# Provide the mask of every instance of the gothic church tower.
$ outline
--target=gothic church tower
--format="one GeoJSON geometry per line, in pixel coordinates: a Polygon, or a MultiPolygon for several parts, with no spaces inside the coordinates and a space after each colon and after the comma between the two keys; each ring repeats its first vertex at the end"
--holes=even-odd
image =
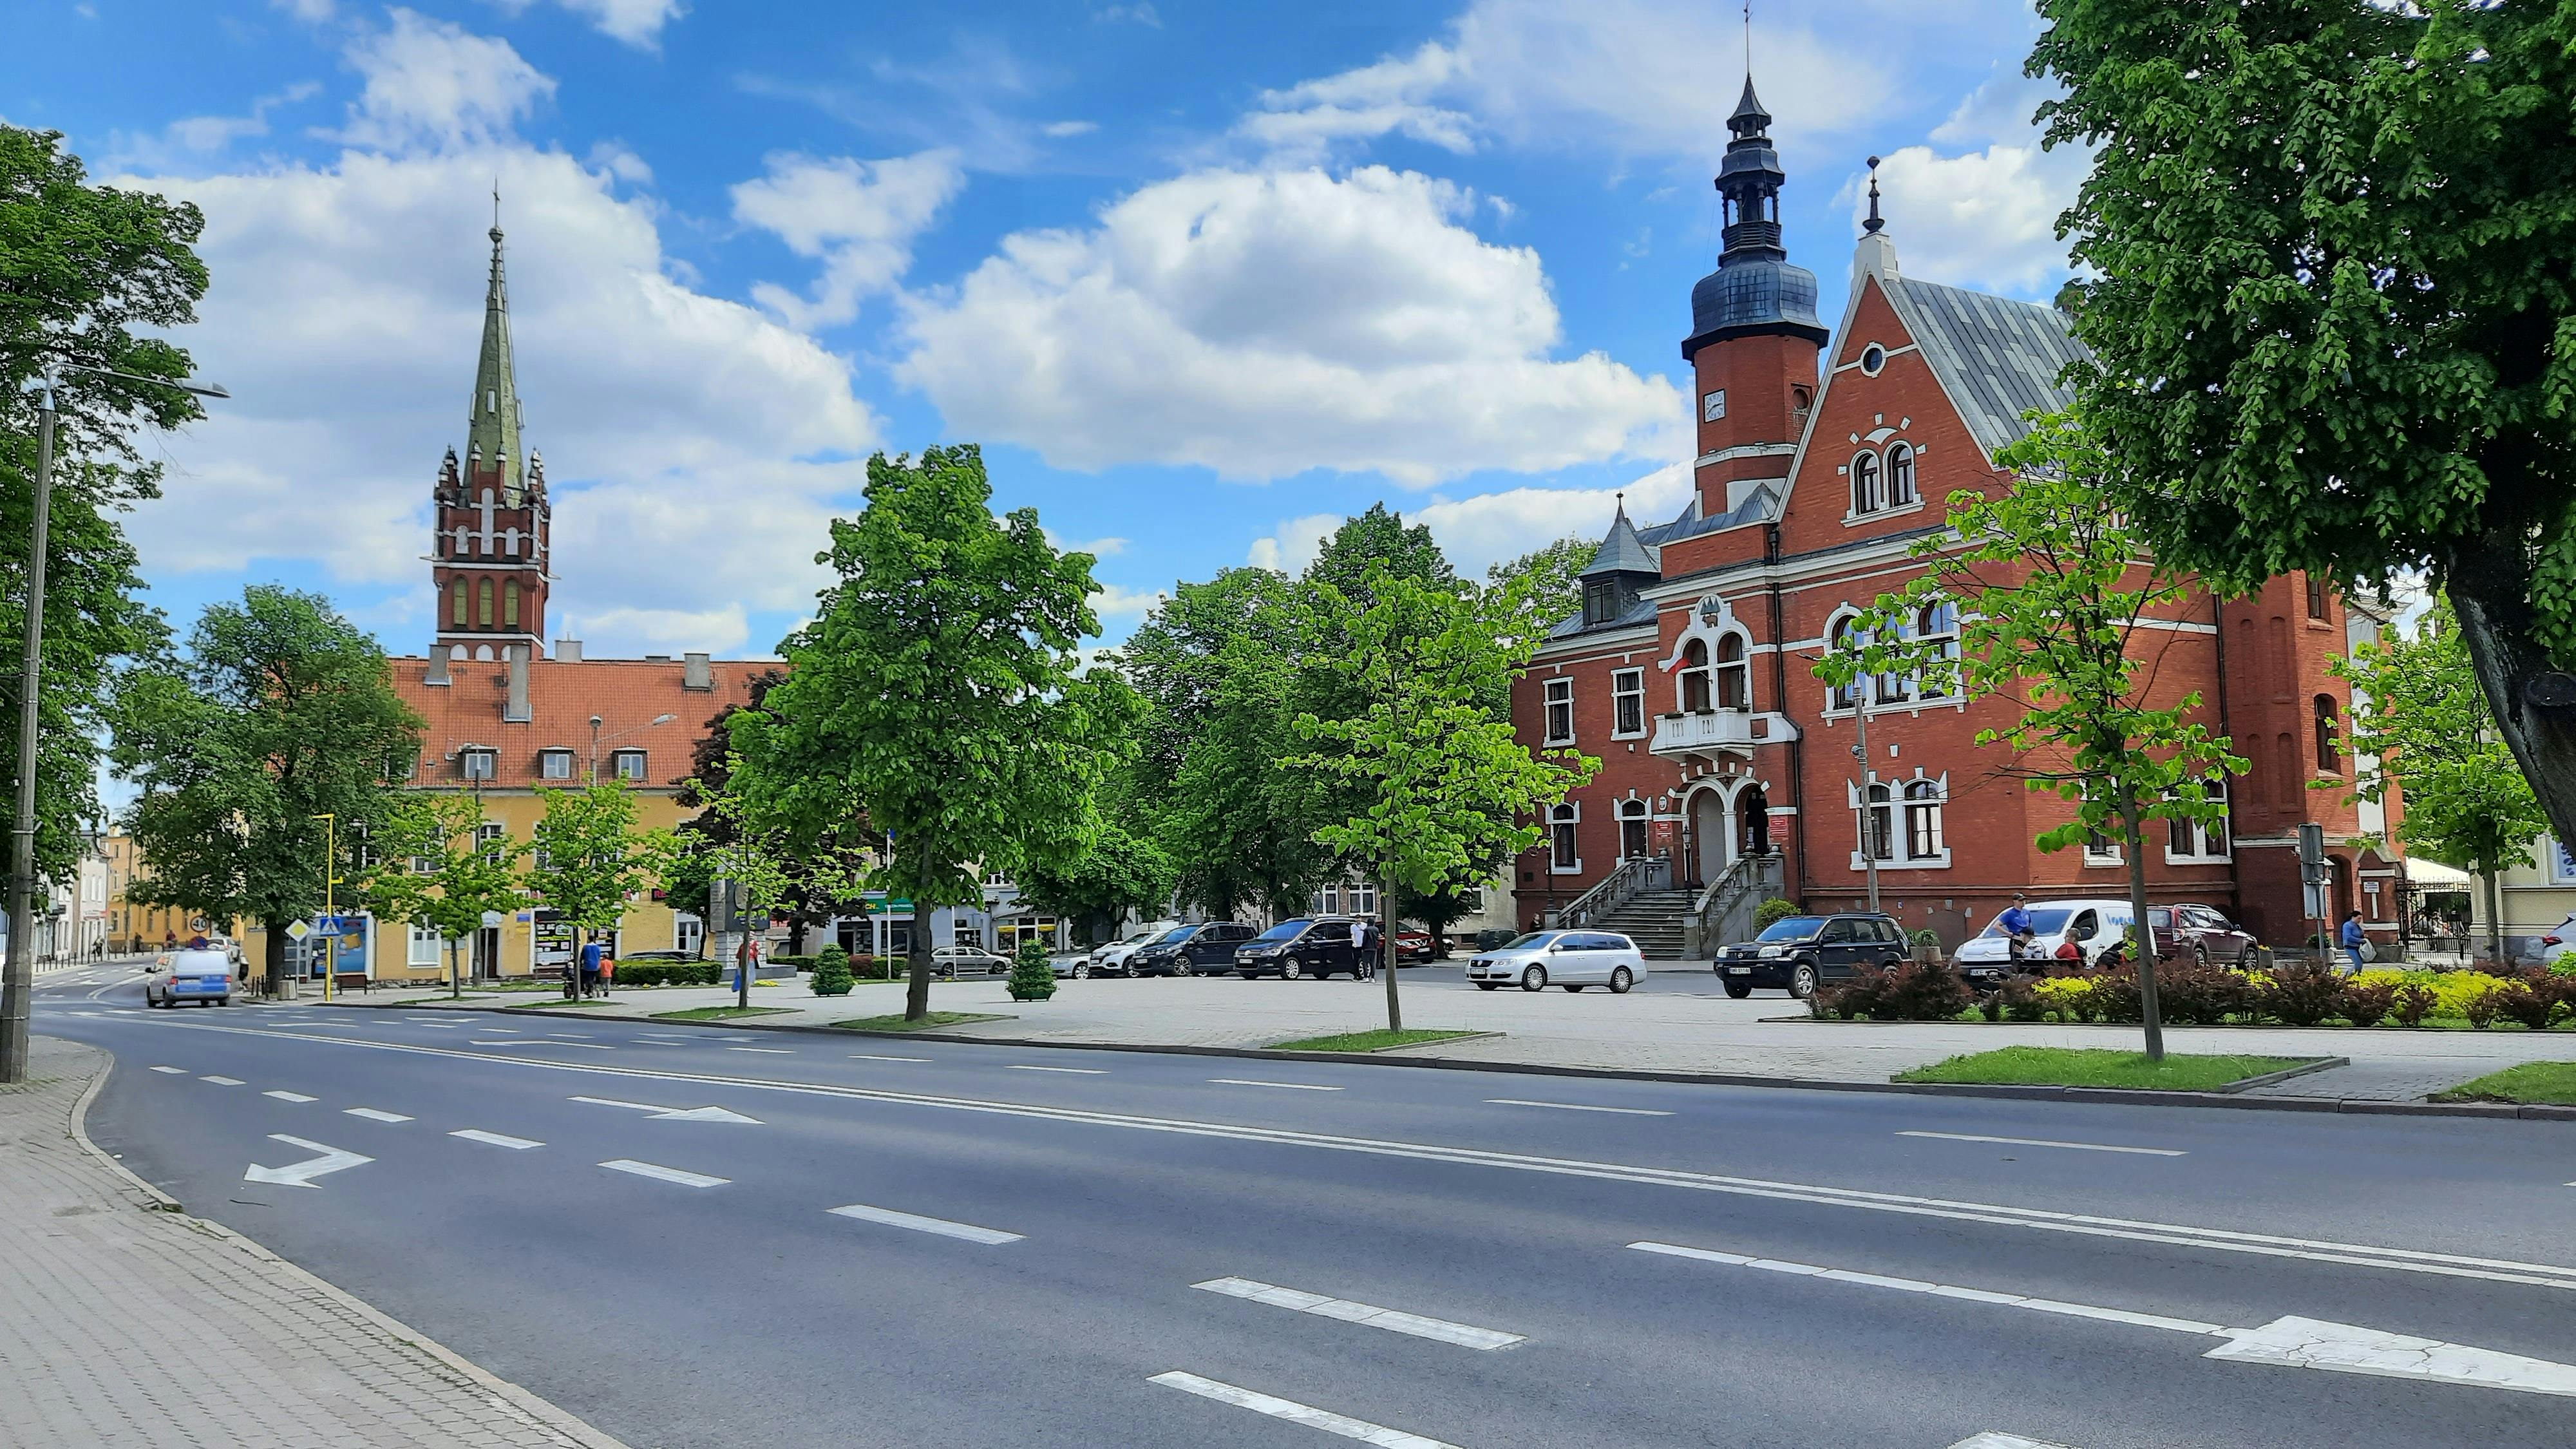
{"type": "Polygon", "coordinates": [[[445,455],[434,490],[435,528],[430,558],[438,591],[436,646],[444,646],[455,659],[507,659],[516,645],[531,659],[543,651],[545,603],[549,586],[550,513],[541,458],[524,450],[522,408],[517,392],[497,201],[486,309],[469,422],[468,449],[462,465],[452,447],[445,455]]]}

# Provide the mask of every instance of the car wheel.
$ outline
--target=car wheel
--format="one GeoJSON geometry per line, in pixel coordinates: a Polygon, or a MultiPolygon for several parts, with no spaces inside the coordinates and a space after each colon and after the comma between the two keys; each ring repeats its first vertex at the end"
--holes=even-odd
{"type": "Polygon", "coordinates": [[[1817,974],[1813,963],[1799,962],[1793,968],[1788,989],[1793,998],[1804,1000],[1813,997],[1817,984],[1817,974]]]}
{"type": "Polygon", "coordinates": [[[1301,979],[1303,975],[1303,970],[1301,964],[1293,959],[1284,963],[1282,967],[1282,978],[1291,981],[1301,979]]]}
{"type": "Polygon", "coordinates": [[[1547,984],[1547,973],[1544,967],[1534,964],[1525,969],[1520,979],[1520,987],[1526,992],[1542,991],[1547,984]]]}
{"type": "Polygon", "coordinates": [[[2235,969],[2241,972],[2252,971],[2256,961],[2255,948],[2250,944],[2240,951],[2235,963],[2235,969]]]}
{"type": "Polygon", "coordinates": [[[1499,989],[1499,983],[1487,981],[1480,981],[1475,983],[1478,990],[1490,992],[1499,989]]]}
{"type": "Polygon", "coordinates": [[[1074,979],[1088,979],[1090,972],[1090,965],[1086,962],[1075,964],[1072,973],[1074,979]]]}
{"type": "Polygon", "coordinates": [[[1749,984],[1729,981],[1724,984],[1725,994],[1732,999],[1744,999],[1749,997],[1753,988],[1749,984]]]}
{"type": "Polygon", "coordinates": [[[1625,965],[1614,968],[1609,981],[1609,989],[1615,994],[1627,994],[1634,986],[1634,975],[1625,965]]]}
{"type": "Polygon", "coordinates": [[[2205,947],[2197,944],[2193,948],[2194,963],[2197,968],[2206,971],[2211,964],[2205,947]]]}

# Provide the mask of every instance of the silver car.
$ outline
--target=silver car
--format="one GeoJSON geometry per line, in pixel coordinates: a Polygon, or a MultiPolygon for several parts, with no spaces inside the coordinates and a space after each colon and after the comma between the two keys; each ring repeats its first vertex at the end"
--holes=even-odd
{"type": "Polygon", "coordinates": [[[144,995],[148,1006],[168,1008],[183,1000],[228,1006],[233,988],[232,961],[223,950],[189,948],[161,956],[146,968],[144,995]]]}
{"type": "Polygon", "coordinates": [[[1507,983],[1516,983],[1525,991],[1536,992],[1553,983],[1568,992],[1579,992],[1589,985],[1604,985],[1614,994],[1626,994],[1647,970],[1640,951],[1628,937],[1614,933],[1568,929],[1527,933],[1499,948],[1478,953],[1467,965],[1466,978],[1481,990],[1492,991],[1507,983]]]}

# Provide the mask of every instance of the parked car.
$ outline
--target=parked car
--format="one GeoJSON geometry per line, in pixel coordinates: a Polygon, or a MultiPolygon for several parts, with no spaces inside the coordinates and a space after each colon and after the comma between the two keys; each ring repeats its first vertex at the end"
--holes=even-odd
{"type": "Polygon", "coordinates": [[[1994,982],[2018,971],[2037,971],[2051,965],[2096,967],[2123,945],[2134,917],[2127,900],[2080,899],[2029,904],[2034,940],[2019,960],[2015,959],[2012,939],[2000,924],[2000,914],[1979,935],[1960,945],[1952,964],[1973,984],[1994,982]]]}
{"type": "Polygon", "coordinates": [[[944,979],[954,979],[969,972],[1003,976],[1010,971],[1012,963],[1008,958],[978,946],[968,945],[953,945],[934,949],[932,956],[932,971],[934,976],[944,979]]]}
{"type": "Polygon", "coordinates": [[[1052,974],[1058,978],[1083,978],[1089,974],[1090,951],[1079,950],[1071,952],[1050,955],[1049,963],[1052,974]]]}
{"type": "Polygon", "coordinates": [[[1234,969],[1247,980],[1273,974],[1289,980],[1345,973],[1358,980],[1366,966],[1353,938],[1352,919],[1303,917],[1284,920],[1236,949],[1234,969]]]}
{"type": "Polygon", "coordinates": [[[1136,949],[1126,962],[1129,973],[1139,976],[1191,976],[1234,971],[1236,950],[1259,934],[1258,926],[1228,921],[1176,926],[1136,949]]]}
{"type": "Polygon", "coordinates": [[[1836,913],[1786,917],[1765,928],[1753,941],[1724,946],[1712,966],[1729,997],[1742,999],[1757,987],[1784,988],[1797,999],[1808,999],[1821,983],[1852,978],[1859,970],[1892,970],[1907,958],[1906,936],[1893,918],[1877,913],[1836,913]]]}
{"type": "MultiPolygon", "coordinates": [[[[2150,906],[2149,920],[2157,945],[2158,961],[2192,960],[2201,965],[2222,964],[2242,971],[2254,966],[2257,939],[2211,906],[2186,903],[2172,906],[2150,906]]],[[[2116,944],[2110,955],[2125,955],[2116,944]]]]}
{"type": "Polygon", "coordinates": [[[1628,936],[1606,932],[1575,930],[1544,930],[1525,934],[1492,951],[1481,952],[1468,963],[1465,976],[1481,990],[1492,991],[1507,983],[1517,983],[1523,991],[1536,992],[1553,983],[1572,994],[1589,985],[1604,985],[1614,994],[1626,994],[1647,969],[1639,949],[1628,936]]]}
{"type": "Polygon", "coordinates": [[[233,966],[230,956],[224,950],[190,948],[168,953],[147,966],[144,987],[147,1006],[169,1008],[184,1000],[228,1006],[233,989],[233,966]]]}
{"type": "Polygon", "coordinates": [[[1476,933],[1473,944],[1473,949],[1480,952],[1498,949],[1509,944],[1522,933],[1506,928],[1484,928],[1476,933]]]}
{"type": "Polygon", "coordinates": [[[1393,937],[1398,963],[1418,963],[1432,961],[1442,953],[1439,943],[1428,932],[1419,930],[1404,930],[1394,933],[1393,937]]]}
{"type": "Polygon", "coordinates": [[[1136,950],[1160,937],[1181,923],[1166,920],[1149,925],[1120,940],[1105,944],[1093,951],[1089,959],[1090,975],[1129,975],[1127,964],[1129,958],[1136,950]]]}
{"type": "Polygon", "coordinates": [[[2539,937],[2541,958],[2548,962],[2554,962],[2560,953],[2576,950],[2576,914],[2571,914],[2557,925],[2545,932],[2539,937]]]}

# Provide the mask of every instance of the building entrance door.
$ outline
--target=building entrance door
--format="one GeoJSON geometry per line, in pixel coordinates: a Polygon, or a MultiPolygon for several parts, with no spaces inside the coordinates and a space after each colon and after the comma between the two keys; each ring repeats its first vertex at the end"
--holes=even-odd
{"type": "Polygon", "coordinates": [[[1731,858],[1729,847],[1731,833],[1725,801],[1716,789],[1704,789],[1693,796],[1690,805],[1690,820],[1694,855],[1693,864],[1702,885],[1714,881],[1724,872],[1731,858]]]}
{"type": "Polygon", "coordinates": [[[474,977],[477,981],[494,979],[499,975],[500,931],[496,926],[478,929],[473,938],[474,977]]]}

